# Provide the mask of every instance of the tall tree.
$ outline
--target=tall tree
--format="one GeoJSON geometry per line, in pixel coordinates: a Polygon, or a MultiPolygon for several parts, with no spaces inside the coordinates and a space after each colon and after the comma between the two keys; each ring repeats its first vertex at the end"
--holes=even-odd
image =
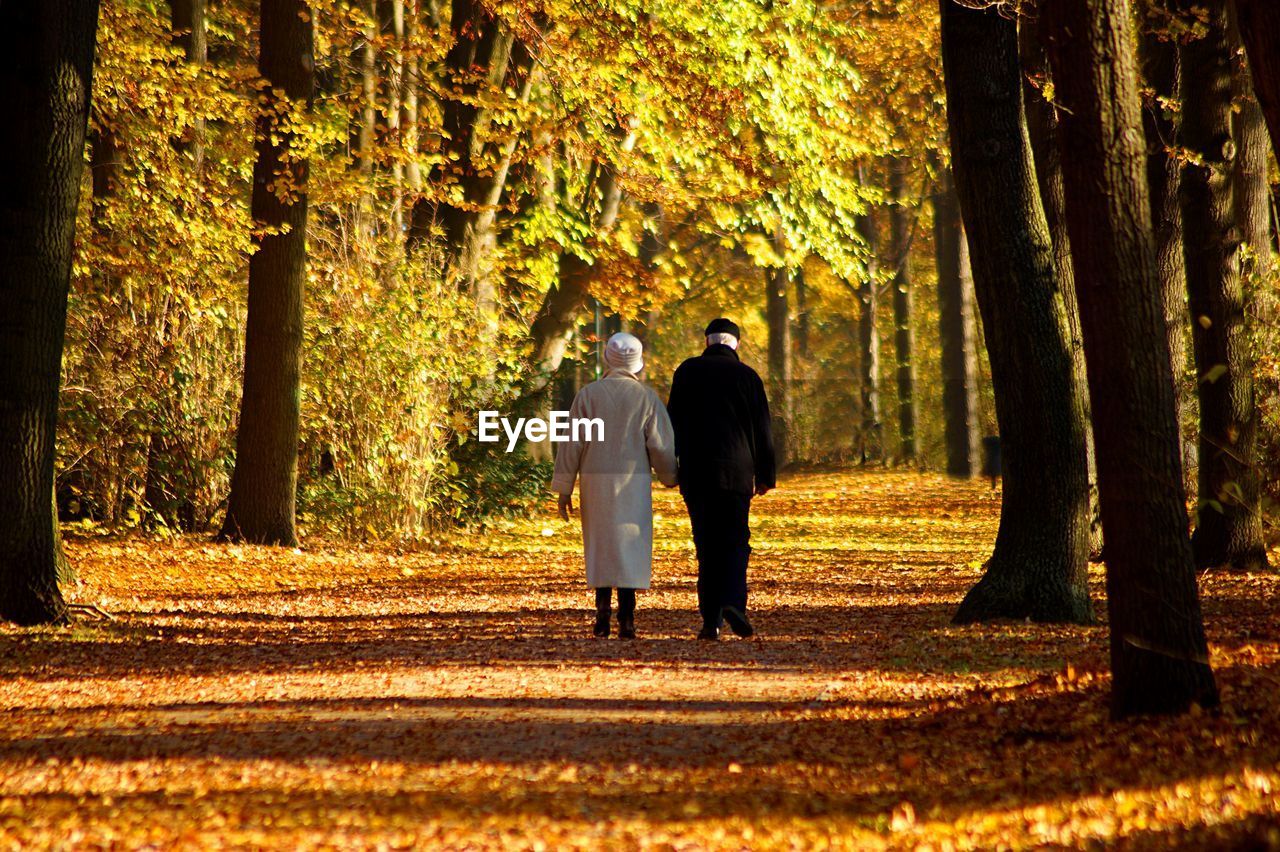
{"type": "MultiPolygon", "coordinates": [[[[567,249],[561,252],[558,265],[557,285],[546,292],[530,327],[534,373],[529,387],[538,392],[547,385],[562,361],[580,313],[587,302],[593,277],[599,271],[596,264],[567,249]]],[[[592,217],[596,241],[606,240],[616,225],[621,206],[622,192],[616,167],[603,159],[596,164],[598,178],[589,196],[583,199],[580,212],[584,218],[592,217]]],[[[636,141],[634,131],[623,140],[622,151],[629,151],[636,141]]]]}
{"type": "MultiPolygon", "coordinates": [[[[1263,112],[1254,92],[1253,76],[1243,50],[1233,50],[1232,75],[1233,100],[1235,105],[1233,134],[1237,149],[1232,177],[1234,192],[1235,216],[1245,248],[1242,270],[1245,281],[1246,302],[1250,302],[1249,294],[1257,286],[1267,280],[1274,266],[1271,200],[1269,176],[1269,141],[1263,112]]],[[[1232,31],[1232,45],[1239,42],[1238,31],[1232,31]]]]}
{"type": "MultiPolygon", "coordinates": [[[[144,479],[144,500],[149,514],[147,522],[189,531],[195,527],[195,507],[191,497],[195,479],[191,454],[179,427],[183,420],[180,390],[175,387],[159,401],[148,440],[147,464],[144,479]]],[[[174,44],[182,50],[183,61],[198,68],[203,67],[208,61],[206,0],[170,0],[171,35],[174,44]]],[[[205,118],[196,115],[191,121],[187,135],[174,141],[176,148],[190,156],[194,174],[198,175],[203,165],[205,145],[205,118]]],[[[99,168],[90,161],[94,172],[95,198],[99,197],[99,168]]],[[[174,331],[171,322],[165,321],[162,332],[167,339],[174,331]]],[[[175,347],[165,346],[167,352],[175,347]]],[[[97,149],[96,138],[92,144],[97,149]]]]}
{"type": "Polygon", "coordinates": [[[408,52],[404,58],[402,111],[403,149],[407,158],[405,165],[405,179],[408,190],[415,198],[422,188],[422,179],[420,157],[420,131],[419,127],[420,109],[420,99],[419,90],[422,84],[422,61],[417,52],[416,43],[421,25],[421,12],[419,0],[404,0],[404,19],[403,42],[408,52]]]}
{"type": "MultiPolygon", "coordinates": [[[[517,92],[520,104],[529,100],[540,69],[530,45],[480,0],[451,0],[450,29],[453,41],[443,65],[445,92],[440,105],[442,122],[441,149],[430,176],[431,182],[450,189],[433,200],[423,196],[414,203],[406,246],[411,253],[436,229],[442,236],[446,273],[475,294],[484,312],[496,312],[496,290],[486,267],[496,236],[494,232],[495,214],[509,176],[517,139],[516,133],[491,134],[497,102],[493,95],[509,88],[517,92]]],[[[535,29],[545,23],[544,16],[534,14],[526,23],[535,29]]]]}
{"type": "MultiPolygon", "coordinates": [[[[181,48],[188,63],[198,67],[204,66],[208,59],[206,23],[206,0],[171,0],[171,24],[174,43],[181,48]]],[[[191,154],[197,166],[202,162],[204,149],[204,118],[198,115],[191,124],[192,138],[181,143],[191,154]]]]}
{"type": "Polygon", "coordinates": [[[300,405],[300,382],[306,247],[308,161],[295,150],[298,141],[290,123],[279,120],[293,109],[310,109],[314,82],[312,11],[307,0],[261,0],[259,70],[267,85],[257,123],[251,210],[257,228],[256,249],[250,259],[243,392],[228,510],[219,538],[291,546],[297,543],[295,516],[300,405]]]}
{"type": "Polygon", "coordinates": [[[796,355],[802,359],[808,358],[809,352],[809,344],[810,320],[808,304],[808,290],[803,265],[796,267],[793,279],[795,291],[796,310],[793,333],[796,343],[796,355]]]}
{"type": "Polygon", "coordinates": [[[1267,123],[1274,151],[1280,158],[1280,5],[1273,0],[1234,0],[1240,33],[1247,50],[1249,63],[1253,71],[1254,89],[1267,123]]]}
{"type": "Polygon", "coordinates": [[[916,433],[917,405],[915,394],[914,330],[912,322],[912,285],[910,269],[910,251],[915,220],[906,184],[909,166],[905,159],[899,157],[890,166],[890,192],[894,203],[890,209],[890,225],[894,274],[891,285],[895,329],[894,333],[899,414],[900,457],[903,462],[914,462],[919,452],[916,433]]]}
{"type": "Polygon", "coordinates": [[[89,114],[98,9],[96,0],[8,0],[0,5],[0,88],[8,100],[10,128],[0,146],[6,166],[0,172],[0,195],[6,207],[5,226],[0,229],[0,256],[6,260],[0,293],[0,466],[0,618],[25,625],[61,621],[65,616],[65,604],[57,584],[60,554],[53,490],[59,382],[87,120],[89,114]]]}
{"type": "Polygon", "coordinates": [[[374,151],[377,128],[377,82],[378,0],[366,0],[363,10],[367,17],[363,35],[354,65],[358,66],[361,98],[360,103],[359,122],[354,129],[355,164],[361,176],[362,189],[356,214],[357,230],[364,237],[373,225],[373,209],[375,155],[374,151]]]}
{"type": "Polygon", "coordinates": [[[1088,426],[1090,418],[1085,360],[1072,265],[1071,246],[1065,212],[1065,190],[1058,144],[1058,114],[1045,95],[1052,90],[1052,79],[1043,45],[1031,20],[1024,20],[1019,28],[1020,58],[1024,74],[1024,98],[1029,136],[1039,191],[1053,245],[1055,268],[1067,318],[1075,386],[1085,417],[1086,467],[1089,482],[1090,504],[1090,551],[1096,555],[1102,551],[1101,526],[1098,522],[1095,455],[1092,430],[1088,426]]]}
{"type": "MultiPolygon", "coordinates": [[[[1188,321],[1184,236],[1180,198],[1182,159],[1180,149],[1180,117],[1176,104],[1180,94],[1181,62],[1178,48],[1168,30],[1168,17],[1160,4],[1148,4],[1148,17],[1141,31],[1140,56],[1145,83],[1143,121],[1147,157],[1146,166],[1156,244],[1156,263],[1161,282],[1162,301],[1177,405],[1177,418],[1180,428],[1192,405],[1189,383],[1184,378],[1188,367],[1187,352],[1188,321]]],[[[1193,461],[1188,442],[1182,442],[1180,432],[1181,455],[1187,468],[1193,461]]]]}
{"type": "Polygon", "coordinates": [[[1198,510],[1193,542],[1197,564],[1202,567],[1226,566],[1251,570],[1266,564],[1261,522],[1259,473],[1255,463],[1257,418],[1253,386],[1253,366],[1245,321],[1245,293],[1239,263],[1240,240],[1233,176],[1240,142],[1233,138],[1231,44],[1226,0],[1182,0],[1184,13],[1207,15],[1201,36],[1182,45],[1184,73],[1182,80],[1183,144],[1193,155],[1182,177],[1182,210],[1185,227],[1197,238],[1184,241],[1188,293],[1199,396],[1198,510]]]}
{"type": "MultiPolygon", "coordinates": [[[[792,417],[791,383],[792,375],[791,328],[788,294],[791,272],[784,262],[778,266],[766,268],[764,272],[766,288],[766,314],[768,330],[768,359],[771,407],[773,414],[775,442],[779,450],[781,463],[785,463],[792,417]]],[[[781,258],[786,258],[786,240],[780,223],[771,237],[775,253],[781,258]]]]}
{"type": "Polygon", "coordinates": [[[1112,711],[1115,716],[1184,711],[1192,702],[1211,707],[1217,700],[1202,624],[1184,506],[1171,370],[1164,331],[1146,177],[1136,59],[1128,0],[1082,0],[1076,3],[1046,3],[1041,10],[1061,110],[1060,143],[1093,410],[1095,416],[1099,483],[1106,546],[1112,675],[1112,711]]]}
{"type": "Polygon", "coordinates": [[[1026,130],[1016,23],[995,7],[971,8],[950,0],[941,0],[942,48],[953,170],[971,252],[975,287],[990,359],[1003,458],[1004,490],[998,536],[983,578],[971,589],[954,617],[957,623],[1004,617],[1051,621],[1089,622],[1093,615],[1087,587],[1088,511],[1084,413],[1076,386],[1066,305],[1059,287],[1052,242],[1041,201],[1026,130]]]}
{"type": "Polygon", "coordinates": [[[943,169],[938,176],[933,195],[935,262],[936,269],[946,456],[946,472],[951,476],[965,478],[973,476],[977,469],[979,437],[977,398],[977,360],[972,276],[969,270],[967,244],[950,169],[943,169]]]}
{"type": "Polygon", "coordinates": [[[447,245],[456,249],[464,244],[469,223],[469,203],[480,190],[473,154],[480,143],[474,136],[482,116],[479,103],[488,81],[502,80],[510,55],[510,35],[483,5],[475,0],[451,0],[449,26],[453,42],[444,60],[444,83],[448,88],[440,102],[443,130],[439,162],[430,175],[433,182],[457,181],[462,199],[438,202],[426,197],[418,198],[413,207],[406,246],[411,252],[428,239],[433,228],[441,228],[447,245]]]}
{"type": "MultiPolygon", "coordinates": [[[[406,51],[406,17],[405,0],[379,0],[382,37],[392,46],[390,50],[384,52],[385,66],[384,72],[385,90],[382,100],[382,128],[388,143],[398,150],[402,144],[407,56],[406,51]]],[[[390,165],[392,191],[388,220],[394,233],[400,233],[403,227],[404,179],[404,160],[399,156],[394,156],[390,165]]]]}
{"type": "Polygon", "coordinates": [[[879,383],[880,379],[880,347],[876,319],[879,298],[880,274],[878,255],[880,250],[879,235],[874,212],[869,210],[857,219],[856,228],[867,249],[867,263],[857,287],[859,314],[857,326],[859,355],[860,423],[858,432],[861,464],[878,463],[883,459],[883,446],[879,383]]]}

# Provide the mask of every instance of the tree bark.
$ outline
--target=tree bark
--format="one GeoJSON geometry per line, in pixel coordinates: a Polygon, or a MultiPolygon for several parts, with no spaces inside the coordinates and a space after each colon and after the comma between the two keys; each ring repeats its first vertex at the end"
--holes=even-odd
{"type": "Polygon", "coordinates": [[[382,29],[384,37],[389,36],[394,47],[387,55],[387,61],[383,117],[388,145],[394,150],[390,168],[392,188],[388,219],[393,232],[399,234],[403,229],[404,178],[402,114],[406,60],[405,53],[405,0],[384,0],[381,4],[382,29]]]}
{"type": "Polygon", "coordinates": [[[808,308],[808,289],[802,264],[794,272],[794,282],[796,298],[796,313],[793,333],[796,343],[796,355],[804,360],[809,354],[809,342],[810,320],[808,308]]]}
{"type": "MultiPolygon", "coordinates": [[[[171,25],[174,43],[182,48],[187,62],[192,65],[202,67],[207,63],[208,55],[206,25],[206,0],[171,0],[171,25]]],[[[181,142],[179,147],[189,152],[198,169],[203,161],[205,120],[201,117],[195,117],[192,122],[192,139],[181,142]]]]}
{"type": "Polygon", "coordinates": [[[1240,34],[1247,50],[1249,63],[1253,71],[1253,86],[1269,130],[1273,150],[1280,159],[1280,5],[1273,0],[1234,0],[1240,34]]]}
{"type": "Polygon", "coordinates": [[[935,259],[939,324],[947,475],[967,479],[974,475],[978,464],[979,438],[977,388],[977,361],[973,285],[964,250],[965,236],[950,169],[940,171],[933,196],[935,259]]]}
{"type": "MultiPolygon", "coordinates": [[[[557,285],[546,293],[530,327],[533,369],[528,388],[529,393],[539,393],[553,377],[561,362],[581,312],[589,297],[591,284],[598,270],[594,264],[569,251],[561,251],[557,285]]],[[[595,241],[607,240],[615,225],[621,208],[622,191],[615,166],[603,161],[596,164],[599,174],[599,204],[595,217],[595,241]]],[[[633,131],[623,142],[623,150],[630,150],[636,139],[633,131]]]]}
{"type": "Polygon", "coordinates": [[[1099,484],[1106,541],[1107,587],[1111,627],[1112,711],[1115,716],[1182,711],[1194,702],[1208,707],[1218,702],[1202,626],[1184,506],[1172,379],[1164,329],[1147,185],[1136,62],[1128,0],[1082,0],[1076,3],[1048,3],[1041,12],[1062,113],[1060,142],[1093,409],[1095,413],[1099,484]]]}
{"type": "Polygon", "coordinates": [[[1187,338],[1188,332],[1187,288],[1183,240],[1183,223],[1179,197],[1182,174],[1181,158],[1178,151],[1180,131],[1179,113],[1172,104],[1180,95],[1181,63],[1177,46],[1160,31],[1161,22],[1151,21],[1143,30],[1140,53],[1146,84],[1143,123],[1146,146],[1146,174],[1152,210],[1158,273],[1160,277],[1163,312],[1174,380],[1180,451],[1185,473],[1193,464],[1192,446],[1182,440],[1181,428],[1193,402],[1188,378],[1187,338]]]}
{"type": "MultiPolygon", "coordinates": [[[[788,454],[792,413],[791,386],[792,373],[791,332],[788,298],[788,292],[791,274],[786,264],[765,269],[769,381],[774,440],[779,453],[779,466],[785,465],[788,454]]],[[[775,253],[782,257],[786,254],[785,238],[780,224],[771,237],[775,253]]]]}
{"type": "Polygon", "coordinates": [[[914,218],[908,207],[910,203],[906,185],[908,166],[906,160],[898,159],[890,167],[890,191],[894,203],[890,210],[890,229],[895,271],[892,283],[892,298],[895,327],[894,332],[899,413],[900,456],[902,462],[916,462],[918,455],[918,446],[916,434],[917,406],[915,395],[914,332],[912,321],[912,286],[909,261],[914,218]]]}
{"type": "Polygon", "coordinates": [[[1068,323],[1074,382],[1085,425],[1086,468],[1089,486],[1090,552],[1094,559],[1102,553],[1102,532],[1096,485],[1096,459],[1088,395],[1084,348],[1072,264],[1071,246],[1065,207],[1065,191],[1058,142],[1058,116],[1038,86],[1052,85],[1052,78],[1043,46],[1034,26],[1025,22],[1018,28],[1024,84],[1023,92],[1029,136],[1039,191],[1053,245],[1055,269],[1068,323]]]}
{"type": "Polygon", "coordinates": [[[878,232],[873,212],[869,211],[858,218],[855,227],[868,249],[866,267],[857,288],[857,295],[860,313],[857,326],[859,353],[860,426],[858,434],[859,459],[863,465],[878,463],[883,460],[883,444],[879,381],[880,371],[880,348],[876,322],[880,271],[878,255],[880,249],[878,232]]]}
{"type": "Polygon", "coordinates": [[[419,98],[419,88],[422,84],[422,61],[417,52],[417,45],[421,14],[419,0],[405,0],[405,17],[404,42],[409,51],[404,67],[402,105],[403,148],[406,156],[405,173],[406,185],[415,198],[422,190],[422,180],[420,160],[419,98]]]}
{"type": "MultiPolygon", "coordinates": [[[[1251,303],[1250,293],[1260,285],[1265,285],[1274,265],[1271,196],[1268,169],[1269,140],[1264,116],[1255,94],[1251,70],[1242,52],[1233,51],[1233,101],[1236,106],[1233,134],[1237,144],[1237,154],[1232,177],[1236,218],[1246,250],[1241,266],[1244,279],[1246,304],[1251,303]]],[[[1239,41],[1238,34],[1233,32],[1232,43],[1239,41]]]]}
{"type": "MultiPolygon", "coordinates": [[[[1235,49],[1233,53],[1233,100],[1236,105],[1233,134],[1237,144],[1237,153],[1233,175],[1235,217],[1245,248],[1240,265],[1247,339],[1252,339],[1250,318],[1257,316],[1257,295],[1259,287],[1268,286],[1275,271],[1272,244],[1272,201],[1269,179],[1269,140],[1264,116],[1254,92],[1251,70],[1242,51],[1235,49]]],[[[1246,503],[1252,506],[1249,535],[1258,546],[1252,549],[1253,559],[1245,561],[1255,569],[1269,568],[1263,534],[1261,511],[1261,472],[1258,467],[1257,448],[1258,413],[1255,399],[1247,454],[1250,475],[1241,484],[1246,503]]],[[[1252,379],[1254,368],[1252,349],[1246,348],[1248,376],[1252,379]]],[[[1233,31],[1231,42],[1234,48],[1240,41],[1238,32],[1233,31]]]]}
{"type": "MultiPolygon", "coordinates": [[[[156,405],[164,414],[157,413],[150,432],[144,486],[144,500],[148,513],[148,523],[189,531],[195,527],[195,508],[190,495],[192,462],[180,435],[176,434],[182,420],[181,401],[177,390],[171,389],[156,405]]],[[[171,0],[171,30],[174,43],[182,48],[186,62],[197,67],[205,66],[208,56],[206,25],[206,0],[171,0]]],[[[191,135],[176,142],[177,150],[190,153],[197,175],[203,162],[205,122],[202,117],[192,119],[191,135]]],[[[100,197],[98,168],[91,163],[94,173],[94,196],[100,197]]],[[[163,335],[166,342],[172,333],[171,323],[163,322],[163,335]]],[[[106,179],[115,180],[112,172],[106,179]]]]}
{"type": "Polygon", "coordinates": [[[59,381],[87,121],[89,113],[98,6],[94,0],[8,0],[0,5],[0,90],[6,93],[10,123],[0,149],[6,167],[0,170],[0,197],[4,204],[5,227],[0,228],[0,256],[5,259],[0,299],[0,476],[6,487],[0,490],[0,618],[26,626],[65,620],[66,607],[58,585],[60,550],[53,493],[59,381]]]}
{"type": "Polygon", "coordinates": [[[361,99],[360,123],[357,136],[357,155],[359,171],[365,182],[365,190],[362,202],[366,217],[372,210],[372,189],[371,180],[374,169],[374,148],[377,126],[377,48],[378,31],[376,23],[378,19],[377,0],[369,0],[365,12],[370,18],[364,33],[364,40],[359,56],[361,99]]]}
{"type": "Polygon", "coordinates": [[[250,259],[244,382],[228,511],[219,539],[291,546],[297,545],[295,514],[299,425],[301,348],[303,332],[303,288],[305,278],[308,162],[291,151],[296,140],[290,131],[277,125],[275,111],[282,98],[309,110],[313,92],[313,35],[310,5],[304,0],[262,0],[259,71],[270,87],[256,125],[256,155],[251,210],[256,226],[272,232],[255,236],[256,250],[250,259]]]}
{"type": "Polygon", "coordinates": [[[1025,122],[1016,23],[994,8],[976,9],[941,0],[943,59],[954,176],[971,252],[976,295],[989,355],[1002,448],[1004,488],[999,532],[984,576],[968,594],[955,615],[956,623],[1002,618],[1088,623],[1093,616],[1087,585],[1088,509],[1084,415],[1075,381],[1066,304],[1057,279],[1053,247],[1038,188],[1025,122]]]}
{"type": "Polygon", "coordinates": [[[447,273],[457,278],[462,286],[473,289],[480,276],[473,263],[481,256],[471,249],[480,238],[476,231],[476,216],[483,208],[491,176],[484,167],[483,158],[489,110],[480,105],[480,96],[489,90],[500,90],[507,74],[515,36],[478,0],[452,0],[450,24],[453,43],[444,61],[445,85],[449,88],[441,103],[443,137],[439,161],[429,176],[433,183],[454,183],[458,187],[452,198],[435,203],[423,198],[414,203],[406,247],[411,254],[437,228],[442,232],[447,273]]]}
{"type": "MultiPolygon", "coordinates": [[[[1183,45],[1183,142],[1199,162],[1189,162],[1183,173],[1181,201],[1184,225],[1196,238],[1185,242],[1187,282],[1199,398],[1198,505],[1196,528],[1192,538],[1197,566],[1254,570],[1267,564],[1262,536],[1256,456],[1257,415],[1253,385],[1253,364],[1246,326],[1244,288],[1239,266],[1240,240],[1233,177],[1241,141],[1233,137],[1231,48],[1226,0],[1195,0],[1194,7],[1209,13],[1204,36],[1183,45]]],[[[1184,11],[1191,13],[1192,0],[1185,0],[1184,11]]]]}

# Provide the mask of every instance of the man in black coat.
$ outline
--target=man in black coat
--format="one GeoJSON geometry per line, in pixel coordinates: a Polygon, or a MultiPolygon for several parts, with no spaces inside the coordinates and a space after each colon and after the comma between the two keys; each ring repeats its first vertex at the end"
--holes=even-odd
{"type": "Polygon", "coordinates": [[[777,484],[768,402],[759,374],[740,361],[736,351],[740,334],[737,325],[725,318],[713,319],[704,332],[708,343],[702,355],[684,361],[674,374],[668,408],[675,435],[679,485],[690,516],[698,564],[698,595],[703,624],[699,639],[718,639],[721,624],[726,621],[738,636],[752,636],[754,631],[747,617],[747,566],[750,553],[748,519],[751,496],[764,494],[777,484]]]}

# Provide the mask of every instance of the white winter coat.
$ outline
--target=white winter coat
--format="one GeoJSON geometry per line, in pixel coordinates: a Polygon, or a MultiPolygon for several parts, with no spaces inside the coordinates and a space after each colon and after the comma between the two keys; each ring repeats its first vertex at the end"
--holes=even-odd
{"type": "Polygon", "coordinates": [[[571,441],[560,444],[551,487],[557,494],[572,494],[575,478],[580,478],[580,502],[587,581],[589,588],[650,588],[652,569],[652,469],[664,486],[676,485],[676,465],[673,430],[665,407],[656,392],[630,373],[614,369],[599,380],[581,388],[570,408],[570,418],[600,418],[603,422],[603,440],[571,441]]]}

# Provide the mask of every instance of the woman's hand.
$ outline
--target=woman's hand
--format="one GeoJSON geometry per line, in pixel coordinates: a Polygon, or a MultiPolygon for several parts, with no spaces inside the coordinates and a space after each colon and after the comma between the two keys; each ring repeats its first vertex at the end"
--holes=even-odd
{"type": "Polygon", "coordinates": [[[573,513],[572,494],[560,494],[558,498],[558,513],[561,519],[567,521],[569,520],[569,515],[573,513]]]}

